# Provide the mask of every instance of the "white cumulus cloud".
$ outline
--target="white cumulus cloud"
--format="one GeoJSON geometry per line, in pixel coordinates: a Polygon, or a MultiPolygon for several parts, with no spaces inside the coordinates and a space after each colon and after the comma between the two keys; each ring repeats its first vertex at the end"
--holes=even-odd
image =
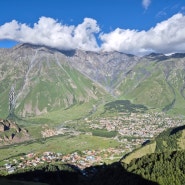
{"type": "Polygon", "coordinates": [[[83,22],[83,23],[80,24],[76,26],[72,25],[70,26],[64,25],[51,18],[43,17],[41,17],[38,22],[39,23],[35,23],[33,27],[29,27],[29,26],[25,24],[21,24],[14,20],[11,22],[3,24],[5,25],[0,26],[0,40],[5,39],[13,40],[24,43],[28,43],[44,45],[60,49],[74,49],[93,50],[91,51],[96,50],[98,49],[98,45],[96,41],[95,34],[99,32],[100,30],[98,25],[97,24],[96,20],[89,18],[85,18],[83,22]]]}
{"type": "Polygon", "coordinates": [[[103,42],[101,48],[106,51],[110,51],[115,50],[117,51],[139,55],[147,54],[153,52],[166,53],[181,52],[185,52],[185,16],[182,14],[178,13],[173,16],[167,20],[157,24],[155,27],[153,27],[147,31],[141,31],[126,29],[128,30],[118,28],[113,31],[109,33],[105,33],[100,35],[100,38],[103,42]]]}
{"type": "Polygon", "coordinates": [[[151,3],[151,0],[142,0],[142,4],[145,9],[149,9],[148,8],[151,3]]]}
{"type": "Polygon", "coordinates": [[[21,43],[29,43],[39,45],[43,45],[59,49],[67,50],[70,49],[79,49],[91,51],[97,51],[101,50],[106,51],[116,51],[138,55],[144,55],[153,52],[164,53],[185,52],[185,15],[179,13],[166,20],[157,24],[156,26],[149,29],[140,31],[136,30],[116,28],[116,29],[108,33],[101,32],[96,20],[89,18],[85,18],[81,24],[76,25],[65,25],[51,18],[45,17],[41,17],[38,22],[33,25],[32,27],[25,24],[22,24],[14,20],[8,23],[6,23],[0,26],[0,41],[5,39],[17,41],[21,43]],[[97,39],[98,35],[101,42],[99,45],[97,39]]]}

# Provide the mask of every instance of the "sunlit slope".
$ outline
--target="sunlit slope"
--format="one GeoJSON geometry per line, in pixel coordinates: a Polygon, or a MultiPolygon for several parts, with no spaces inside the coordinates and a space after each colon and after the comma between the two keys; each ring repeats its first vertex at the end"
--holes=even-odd
{"type": "Polygon", "coordinates": [[[185,54],[174,54],[170,56],[165,56],[161,54],[152,54],[143,57],[139,57],[117,52],[90,52],[77,50],[71,51],[59,51],[54,49],[41,46],[36,46],[28,44],[22,44],[10,49],[0,49],[0,114],[4,117],[8,116],[9,92],[12,86],[15,88],[15,93],[16,101],[15,110],[16,114],[24,117],[38,115],[63,108],[68,108],[73,105],[93,101],[99,100],[107,94],[111,95],[114,99],[129,100],[135,104],[140,104],[152,108],[158,109],[169,113],[180,114],[185,114],[185,54]]]}
{"type": "Polygon", "coordinates": [[[164,111],[167,111],[171,113],[178,113],[182,114],[185,113],[185,72],[184,74],[185,68],[185,58],[180,55],[176,54],[171,57],[154,57],[150,56],[142,58],[138,64],[129,72],[118,88],[121,98],[129,99],[136,103],[147,105],[149,107],[154,108],[158,108],[164,111]]]}
{"type": "Polygon", "coordinates": [[[63,55],[59,52],[55,50],[50,49],[43,47],[39,47],[27,45],[21,45],[9,50],[1,51],[0,68],[1,74],[0,79],[0,114],[2,118],[8,115],[9,93],[12,86],[14,87],[15,91],[15,97],[16,101],[15,108],[15,113],[20,116],[31,116],[38,115],[62,108],[67,108],[75,104],[79,104],[91,101],[96,101],[102,96],[106,94],[104,90],[98,86],[88,78],[83,75],[68,64],[67,57],[63,55]]]}

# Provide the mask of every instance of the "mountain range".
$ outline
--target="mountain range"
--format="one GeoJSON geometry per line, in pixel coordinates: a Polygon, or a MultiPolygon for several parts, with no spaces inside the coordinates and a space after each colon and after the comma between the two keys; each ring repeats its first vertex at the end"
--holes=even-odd
{"type": "Polygon", "coordinates": [[[89,103],[96,104],[98,101],[110,96],[114,99],[122,99],[129,100],[134,103],[142,104],[152,109],[156,109],[173,114],[179,114],[183,115],[185,111],[185,54],[178,53],[167,56],[166,55],[153,53],[149,55],[141,57],[118,52],[96,52],[76,50],[63,51],[43,46],[39,46],[28,44],[20,44],[10,49],[0,49],[0,113],[1,117],[6,117],[9,113],[9,97],[10,89],[13,87],[15,95],[15,103],[14,112],[19,116],[23,117],[39,115],[61,109],[65,109],[77,104],[89,103]]]}

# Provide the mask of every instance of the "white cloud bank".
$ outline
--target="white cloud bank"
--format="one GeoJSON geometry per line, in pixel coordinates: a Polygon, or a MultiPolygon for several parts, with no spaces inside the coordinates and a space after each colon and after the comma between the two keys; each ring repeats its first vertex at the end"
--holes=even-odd
{"type": "Polygon", "coordinates": [[[27,26],[29,25],[19,23],[13,19],[13,21],[0,26],[0,40],[8,39],[17,41],[23,43],[29,43],[33,44],[44,45],[55,48],[67,50],[68,49],[79,49],[93,51],[103,50],[104,51],[117,51],[139,55],[142,55],[154,52],[164,53],[185,52],[185,16],[179,13],[164,21],[158,24],[147,31],[140,31],[127,29],[127,30],[118,28],[113,31],[109,33],[102,33],[95,19],[85,18],[83,22],[77,26],[71,25],[64,25],[55,20],[51,18],[41,17],[37,23],[35,23],[33,27],[27,26]],[[100,46],[99,44],[98,46],[97,35],[102,42],[100,46]]]}
{"type": "Polygon", "coordinates": [[[103,42],[102,46],[101,46],[103,50],[109,51],[113,50],[140,55],[141,55],[153,52],[165,53],[181,52],[185,52],[185,17],[184,15],[179,13],[173,16],[167,20],[157,24],[156,26],[147,31],[128,30],[118,28],[110,33],[106,34],[101,34],[101,39],[103,42]]]}
{"type": "Polygon", "coordinates": [[[13,40],[24,43],[28,43],[35,44],[44,45],[60,49],[65,49],[63,50],[72,49],[77,49],[75,48],[86,50],[86,49],[91,50],[97,50],[98,48],[97,41],[96,43],[95,33],[98,33],[100,29],[99,28],[97,24],[96,20],[91,19],[89,18],[85,18],[82,24],[80,24],[76,27],[72,25],[72,26],[63,25],[55,20],[51,18],[43,17],[41,17],[38,22],[34,24],[33,28],[32,28],[25,24],[21,24],[14,20],[1,26],[0,27],[0,40],[3,39],[8,39],[13,40]]]}

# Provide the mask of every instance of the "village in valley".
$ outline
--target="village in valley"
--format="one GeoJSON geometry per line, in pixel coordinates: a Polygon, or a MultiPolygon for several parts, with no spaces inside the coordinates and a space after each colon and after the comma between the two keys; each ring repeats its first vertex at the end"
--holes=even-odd
{"type": "Polygon", "coordinates": [[[143,114],[133,113],[127,114],[129,113],[120,113],[118,116],[109,118],[109,117],[104,118],[97,120],[92,121],[86,120],[87,124],[88,122],[91,129],[105,129],[108,131],[117,131],[117,136],[113,139],[117,139],[120,142],[124,144],[125,144],[125,148],[132,150],[137,146],[142,144],[143,143],[147,140],[149,140],[153,138],[163,131],[168,128],[176,127],[184,124],[185,123],[183,119],[167,117],[164,113],[153,113],[151,114],[147,113],[143,114]]]}
{"type": "MultiPolygon", "coordinates": [[[[88,149],[89,150],[79,151],[73,152],[69,154],[65,154],[48,151],[41,153],[35,153],[31,152],[22,156],[21,156],[7,160],[4,160],[4,165],[0,167],[0,171],[4,171],[9,174],[14,173],[22,169],[26,169],[47,163],[51,163],[60,162],[63,164],[69,164],[73,165],[82,170],[88,167],[95,165],[101,165],[108,162],[112,162],[118,160],[123,156],[139,146],[147,140],[151,140],[152,138],[156,136],[167,128],[179,126],[184,124],[183,119],[172,118],[156,113],[152,115],[150,114],[140,114],[133,113],[129,114],[119,114],[119,116],[108,118],[104,118],[93,120],[85,119],[85,123],[91,130],[102,129],[108,131],[106,132],[116,131],[117,135],[112,138],[120,143],[120,147],[114,148],[110,148],[98,150],[88,149]]],[[[69,128],[62,128],[52,132],[49,136],[61,134],[78,135],[85,134],[79,131],[69,128]]],[[[43,134],[43,138],[47,136],[43,134]]],[[[88,134],[93,134],[89,132],[88,134]]]]}
{"type": "Polygon", "coordinates": [[[109,160],[114,160],[119,158],[123,151],[124,150],[112,148],[107,148],[109,149],[99,150],[87,150],[79,152],[74,152],[70,154],[64,155],[62,153],[58,153],[52,152],[47,151],[41,154],[37,153],[30,153],[10,160],[6,160],[3,162],[7,162],[3,165],[5,166],[0,167],[0,171],[4,171],[9,174],[11,174],[23,169],[27,169],[41,165],[45,163],[54,163],[59,162],[63,164],[68,164],[73,165],[82,170],[88,167],[96,165],[102,165],[106,159],[109,160]]]}

